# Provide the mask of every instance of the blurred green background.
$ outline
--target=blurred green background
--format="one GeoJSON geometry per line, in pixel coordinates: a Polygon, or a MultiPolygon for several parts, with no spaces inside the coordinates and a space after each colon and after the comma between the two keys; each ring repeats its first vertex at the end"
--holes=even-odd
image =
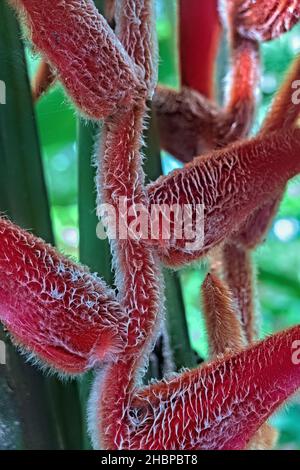
{"type": "MultiPolygon", "coordinates": [[[[280,210],[264,245],[258,249],[254,256],[258,274],[257,293],[257,311],[260,311],[262,320],[260,326],[261,336],[277,331],[299,322],[300,310],[300,180],[296,179],[290,183],[280,210]]],[[[37,104],[37,118],[43,153],[43,159],[50,199],[55,234],[57,245],[65,252],[77,258],[79,239],[77,201],[77,177],[76,118],[74,110],[58,84],[37,104]]],[[[254,132],[258,129],[272,98],[293,58],[300,52],[300,25],[279,39],[262,46],[263,67],[262,72],[261,95],[254,132]]],[[[160,81],[175,87],[178,83],[175,29],[176,16],[174,0],[157,0],[157,23],[160,46],[160,81]]],[[[186,269],[181,273],[181,277],[188,316],[189,330],[193,347],[202,357],[206,356],[207,348],[205,331],[201,317],[200,286],[205,274],[205,264],[198,268],[186,269]]],[[[300,449],[300,399],[295,397],[286,409],[281,410],[272,420],[281,431],[279,449],[300,449]]],[[[163,165],[166,172],[179,165],[172,157],[163,154],[163,165]]],[[[28,62],[31,76],[35,71],[39,59],[28,50],[28,62]]]]}

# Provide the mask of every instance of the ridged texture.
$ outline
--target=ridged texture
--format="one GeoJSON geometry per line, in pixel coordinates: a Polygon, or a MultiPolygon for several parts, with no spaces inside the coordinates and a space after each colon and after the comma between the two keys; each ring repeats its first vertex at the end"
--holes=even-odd
{"type": "MultiPolygon", "coordinates": [[[[266,447],[274,442],[273,432],[265,424],[266,418],[300,387],[300,366],[294,355],[294,343],[300,339],[300,325],[240,351],[244,344],[242,326],[247,333],[246,321],[238,322],[239,299],[235,307],[228,286],[209,276],[204,286],[204,301],[213,354],[224,354],[212,363],[142,388],[140,382],[159,330],[162,305],[160,266],[156,250],[167,263],[175,267],[198,258],[233,234],[257,207],[281,192],[288,179],[299,172],[300,129],[271,132],[198,158],[184,168],[162,178],[145,189],[141,153],[143,122],[146,110],[145,99],[152,95],[156,80],[155,37],[151,0],[121,0],[116,3],[117,40],[88,0],[54,1],[51,6],[44,0],[19,0],[14,4],[22,4],[32,31],[33,40],[58,70],[73,99],[92,117],[105,116],[103,145],[100,151],[97,180],[99,201],[117,207],[121,196],[133,210],[127,223],[138,224],[138,204],[190,205],[190,213],[195,215],[197,204],[204,204],[204,245],[195,251],[186,246],[192,240],[173,238],[150,243],[132,238],[111,240],[119,302],[103,283],[83,269],[66,260],[40,241],[0,219],[0,292],[1,318],[16,339],[47,363],[64,372],[77,373],[99,364],[103,366],[98,372],[90,402],[89,427],[95,447],[110,449],[160,449],[164,450],[237,449],[266,447]],[[77,73],[82,81],[71,83],[74,48],[74,36],[78,42],[76,52],[81,59],[77,73]],[[53,35],[53,24],[62,28],[53,35]],[[88,97],[84,95],[82,84],[87,85],[88,97]],[[86,73],[91,71],[91,81],[86,80],[86,73]]],[[[256,44],[232,34],[232,48],[241,54],[242,68],[234,70],[228,110],[240,115],[240,121],[231,121],[230,125],[241,126],[235,135],[234,129],[229,140],[239,137],[253,114],[253,85],[256,81],[256,44]],[[236,80],[243,80],[239,88],[236,80]]]]}
{"type": "MultiPolygon", "coordinates": [[[[293,63],[280,89],[275,98],[270,110],[260,131],[259,135],[268,135],[268,133],[285,129],[290,129],[294,127],[300,114],[300,105],[299,100],[294,100],[293,95],[295,92],[294,82],[299,79],[300,73],[300,54],[293,63]]],[[[253,248],[263,241],[273,220],[283,196],[283,191],[275,192],[274,196],[271,201],[256,210],[249,218],[245,224],[234,238],[245,247],[249,248],[253,248]]],[[[287,155],[287,160],[290,158],[287,155]]]]}
{"type": "Polygon", "coordinates": [[[125,48],[127,52],[139,69],[142,80],[145,84],[148,94],[151,99],[157,82],[158,66],[157,67],[158,57],[156,35],[155,28],[154,7],[153,3],[146,0],[129,0],[125,1],[121,0],[116,3],[115,13],[116,25],[116,33],[125,48]]]}
{"type": "Polygon", "coordinates": [[[56,70],[69,95],[82,112],[92,118],[99,119],[111,114],[121,107],[130,107],[146,91],[137,76],[138,71],[104,18],[98,12],[92,0],[51,0],[12,0],[12,4],[17,8],[29,27],[31,38],[35,46],[47,59],[56,70]]]}
{"type": "Polygon", "coordinates": [[[243,37],[245,37],[261,41],[265,41],[274,39],[278,37],[283,33],[290,30],[299,20],[300,16],[300,5],[298,0],[261,0],[257,1],[249,0],[229,0],[237,5],[236,21],[238,25],[238,30],[243,37]]]}
{"type": "Polygon", "coordinates": [[[34,236],[20,229],[5,219],[0,218],[0,319],[12,335],[14,340],[27,352],[33,353],[39,359],[59,372],[73,374],[81,373],[94,366],[108,360],[113,360],[126,344],[126,332],[127,318],[112,293],[99,278],[89,273],[86,269],[59,255],[53,248],[34,236]]]}
{"type": "MultiPolygon", "coordinates": [[[[122,241],[119,233],[117,239],[112,241],[112,248],[116,273],[116,284],[118,288],[120,302],[129,317],[127,335],[128,341],[127,346],[115,364],[110,364],[101,375],[101,380],[96,380],[90,406],[90,427],[95,448],[100,446],[105,449],[121,449],[129,446],[130,403],[136,383],[140,382],[160,328],[160,316],[163,305],[160,266],[153,249],[143,241],[134,239],[130,236],[122,241]]],[[[122,196],[127,206],[131,209],[131,215],[126,221],[126,227],[137,223],[138,204],[147,204],[144,186],[144,178],[141,153],[143,122],[146,110],[145,101],[142,96],[140,102],[129,110],[113,115],[105,120],[104,141],[99,158],[97,184],[100,202],[114,206],[120,216],[118,205],[122,196]]],[[[118,37],[142,71],[143,80],[146,84],[150,96],[157,72],[152,53],[154,41],[152,0],[122,0],[116,4],[116,17],[118,37]]]]}
{"type": "Polygon", "coordinates": [[[235,304],[231,293],[227,286],[215,275],[208,274],[202,286],[203,308],[205,319],[211,358],[226,353],[236,353],[242,350],[246,344],[241,322],[239,309],[235,304]]]}
{"type": "MultiPolygon", "coordinates": [[[[223,354],[233,353],[237,353],[243,350],[247,345],[246,336],[247,330],[242,324],[241,319],[242,315],[230,291],[226,285],[219,277],[214,274],[208,274],[202,286],[203,302],[203,311],[206,323],[208,339],[208,343],[210,347],[210,357],[213,359],[223,354]]],[[[257,450],[263,450],[271,449],[275,446],[278,435],[277,431],[271,427],[268,423],[264,423],[251,439],[246,449],[257,450]]],[[[224,264],[224,271],[228,272],[227,268],[224,264]]],[[[240,297],[240,293],[238,293],[238,301],[240,297]]],[[[242,281],[241,285],[247,284],[242,281]]],[[[236,272],[239,273],[239,266],[236,272]]],[[[243,268],[243,260],[241,265],[243,268]]]]}
{"type": "Polygon", "coordinates": [[[199,369],[186,372],[168,381],[154,384],[140,391],[132,403],[132,431],[131,449],[196,450],[243,450],[249,445],[253,436],[269,416],[287,397],[295,392],[300,384],[300,365],[292,362],[293,344],[299,339],[300,327],[298,326],[273,336],[233,356],[227,356],[199,369]]]}
{"type": "Polygon", "coordinates": [[[290,131],[274,133],[264,137],[259,137],[232,145],[223,150],[216,151],[204,157],[196,158],[182,169],[174,171],[167,176],[162,177],[148,187],[148,191],[150,204],[190,206],[194,224],[197,205],[204,205],[204,242],[201,250],[191,250],[187,248],[187,242],[191,243],[193,240],[174,238],[174,221],[170,222],[171,232],[171,239],[167,240],[160,239],[161,246],[160,251],[162,258],[168,265],[179,266],[199,258],[212,248],[230,236],[249,216],[256,208],[272,197],[273,193],[280,192],[288,180],[300,171],[299,153],[300,149],[300,130],[296,129],[290,131]]]}

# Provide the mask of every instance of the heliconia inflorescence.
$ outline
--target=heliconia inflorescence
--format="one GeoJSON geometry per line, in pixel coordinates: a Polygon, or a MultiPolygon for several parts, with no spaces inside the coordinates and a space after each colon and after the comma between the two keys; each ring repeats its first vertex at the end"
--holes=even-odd
{"type": "Polygon", "coordinates": [[[17,8],[29,29],[31,38],[36,48],[46,57],[48,61],[57,72],[68,93],[82,112],[92,118],[99,119],[111,114],[119,108],[128,106],[143,94],[143,86],[138,76],[139,72],[105,20],[98,12],[92,0],[71,0],[64,2],[57,0],[11,0],[12,4],[17,8]]]}
{"type": "Polygon", "coordinates": [[[237,8],[235,17],[239,33],[244,37],[257,40],[269,40],[274,39],[283,33],[287,31],[299,21],[300,15],[300,6],[298,0],[285,0],[281,1],[275,0],[263,0],[254,2],[251,0],[232,0],[229,2],[233,5],[235,4],[237,8]]]}
{"type": "MultiPolygon", "coordinates": [[[[266,201],[271,200],[274,193],[281,192],[289,178],[299,173],[300,167],[299,153],[300,149],[300,129],[292,129],[291,130],[271,133],[263,137],[259,136],[243,142],[238,142],[227,147],[223,150],[218,150],[204,156],[198,157],[184,167],[158,179],[148,187],[148,193],[151,204],[166,204],[170,206],[177,204],[191,206],[196,214],[196,205],[203,205],[205,222],[203,246],[198,250],[190,250],[188,246],[190,242],[183,237],[162,241],[160,251],[162,257],[169,266],[179,266],[198,259],[219,243],[230,237],[253,212],[257,206],[263,205],[266,201]]],[[[171,221],[171,233],[175,222],[171,221]]]]}
{"type": "MultiPolygon", "coordinates": [[[[276,441],[276,431],[267,424],[268,417],[300,387],[300,364],[294,351],[300,337],[300,325],[256,342],[253,299],[253,278],[250,249],[257,244],[269,225],[287,181],[300,172],[300,130],[296,127],[300,106],[291,104],[290,85],[298,74],[299,62],[297,58],[258,136],[248,137],[255,109],[260,60],[258,42],[276,37],[293,26],[300,15],[297,1],[252,2],[245,0],[223,0],[220,4],[222,23],[226,25],[232,63],[228,98],[222,108],[215,102],[212,84],[214,60],[221,28],[216,10],[204,10],[204,2],[179,2],[182,89],[178,92],[156,86],[158,64],[153,0],[121,0],[106,2],[110,21],[115,20],[115,33],[90,0],[10,0],[26,24],[33,43],[44,57],[32,94],[36,100],[57,76],[80,111],[93,119],[104,119],[102,141],[97,152],[97,187],[99,216],[102,203],[111,207],[120,215],[120,197],[133,208],[129,223],[138,225],[139,206],[144,204],[149,214],[152,206],[189,206],[196,237],[197,206],[204,207],[204,235],[202,245],[195,250],[190,247],[190,238],[176,238],[174,217],[170,222],[171,238],[165,239],[159,225],[154,239],[116,237],[110,240],[116,277],[116,293],[85,268],[63,257],[56,250],[4,218],[0,218],[0,319],[21,350],[61,374],[81,374],[92,368],[96,370],[88,411],[90,435],[95,448],[153,450],[270,449],[276,441]],[[212,274],[208,275],[202,287],[203,308],[210,348],[210,361],[196,369],[174,374],[169,378],[143,386],[142,377],[163,322],[164,311],[162,263],[176,268],[199,259],[210,254],[212,274]],[[148,100],[153,97],[162,145],[188,164],[145,187],[141,152],[148,100]],[[212,21],[204,30],[211,47],[205,56],[205,63],[185,49],[193,34],[198,34],[195,43],[200,43],[202,31],[195,23],[204,11],[212,21]],[[187,32],[189,13],[192,19],[191,31],[187,32]]],[[[108,217],[108,229],[113,222],[108,217]]]]}
{"type": "MultiPolygon", "coordinates": [[[[283,32],[289,30],[295,23],[300,14],[298,2],[290,1],[276,2],[253,2],[234,0],[218,3],[222,21],[226,27],[232,64],[223,109],[213,100],[207,99],[208,93],[200,94],[195,82],[194,90],[185,87],[186,83],[182,81],[182,88],[179,92],[165,88],[158,88],[154,101],[154,106],[157,112],[162,146],[184,162],[188,162],[195,156],[216,148],[224,147],[230,143],[247,136],[251,128],[257,100],[257,90],[260,78],[260,65],[259,42],[276,38],[283,32]]],[[[247,337],[255,338],[254,284],[254,275],[251,258],[251,250],[264,240],[282,198],[283,188],[279,191],[274,190],[274,196],[265,200],[238,228],[237,226],[219,251],[219,261],[222,265],[221,273],[227,281],[240,307],[244,323],[248,325],[247,337]]],[[[293,100],[299,69],[299,56],[294,62],[276,97],[260,132],[261,137],[273,131],[294,128],[299,114],[299,100],[293,100]]],[[[183,2],[181,11],[185,19],[184,9],[190,12],[194,22],[204,7],[202,2],[189,3],[183,2]]],[[[180,266],[188,260],[181,250],[173,250],[172,254],[167,256],[167,264],[180,266]]],[[[182,77],[188,76],[195,68],[194,60],[191,58],[181,63],[182,77]]],[[[201,251],[189,255],[189,261],[196,259],[206,251],[205,241],[201,251]]],[[[200,42],[202,31],[195,29],[194,34],[200,42]]],[[[211,63],[200,63],[207,70],[211,70],[211,63]]],[[[203,74],[203,78],[212,83],[212,79],[203,74]]],[[[211,259],[214,264],[214,252],[211,259]]],[[[189,23],[185,27],[189,30],[189,23]]]]}
{"type": "Polygon", "coordinates": [[[79,266],[60,255],[51,247],[32,235],[20,229],[1,217],[0,222],[0,290],[1,320],[18,344],[41,359],[47,366],[52,367],[58,371],[73,374],[82,373],[100,363],[116,356],[125,346],[127,339],[126,335],[127,317],[116,300],[114,292],[109,289],[102,280],[91,274],[83,267],[79,266]]]}

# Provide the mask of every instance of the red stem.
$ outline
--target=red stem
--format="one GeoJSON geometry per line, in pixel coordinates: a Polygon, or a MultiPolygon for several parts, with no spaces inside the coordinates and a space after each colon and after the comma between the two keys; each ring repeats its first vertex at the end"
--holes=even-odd
{"type": "Polygon", "coordinates": [[[221,30],[217,8],[217,0],[179,0],[179,23],[180,45],[180,63],[181,85],[190,87],[209,98],[213,98],[214,93],[213,86],[214,68],[221,30]]]}

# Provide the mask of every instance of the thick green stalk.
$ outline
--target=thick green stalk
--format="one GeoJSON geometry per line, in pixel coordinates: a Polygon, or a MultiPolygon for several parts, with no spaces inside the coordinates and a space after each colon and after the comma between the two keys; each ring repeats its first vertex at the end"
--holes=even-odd
{"type": "Polygon", "coordinates": [[[92,163],[93,156],[95,149],[95,145],[98,145],[101,138],[98,124],[90,122],[89,124],[79,119],[78,126],[78,153],[79,175],[79,194],[78,198],[79,210],[80,250],[80,261],[88,266],[93,271],[97,272],[109,285],[113,285],[113,275],[111,265],[111,254],[108,239],[102,240],[97,236],[97,229],[98,219],[96,211],[95,169],[92,163]]]}
{"type": "MultiPolygon", "coordinates": [[[[44,178],[38,137],[22,41],[18,24],[14,14],[3,0],[0,4],[0,79],[6,83],[6,105],[0,105],[0,210],[21,226],[28,228],[49,242],[53,243],[53,239],[47,194],[44,178]]],[[[0,338],[6,342],[7,364],[1,367],[1,401],[16,411],[12,422],[5,408],[0,408],[0,421],[5,424],[8,434],[0,440],[0,448],[8,445],[7,438],[16,448],[31,449],[53,449],[76,448],[81,447],[80,408],[76,384],[64,385],[54,378],[47,378],[35,368],[26,363],[11,344],[1,329],[0,338]],[[11,438],[10,429],[16,438],[11,438]]]]}

